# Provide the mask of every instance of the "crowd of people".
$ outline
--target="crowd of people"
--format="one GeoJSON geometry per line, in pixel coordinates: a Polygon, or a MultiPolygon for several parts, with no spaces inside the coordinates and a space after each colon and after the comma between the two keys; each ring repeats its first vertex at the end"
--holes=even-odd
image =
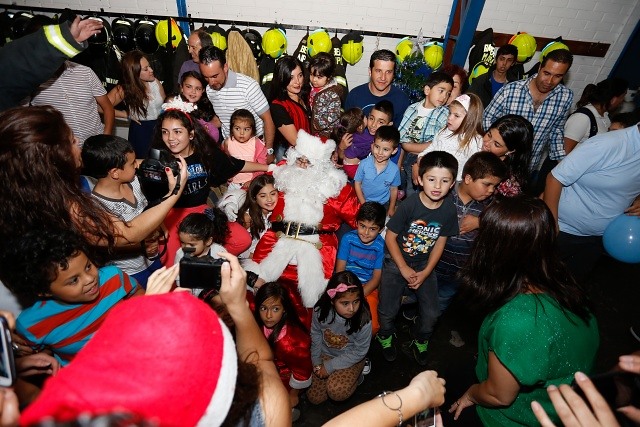
{"type": "MultiPolygon", "coordinates": [[[[451,64],[425,78],[424,99],[413,104],[393,83],[397,61],[393,51],[377,50],[369,60],[370,80],[347,93],[335,82],[335,57],[318,53],[307,65],[288,55],[277,61],[267,95],[254,79],[230,68],[224,51],[213,45],[209,34],[198,29],[188,39],[191,58],[182,65],[176,93],[166,94],[144,53],[133,50],[122,57],[122,81],[107,94],[89,70],[69,60],[101,28],[94,20],[46,26],[0,50],[0,64],[12,60],[27,47],[50,62],[40,76],[26,72],[9,83],[0,78],[0,172],[3,209],[0,213],[0,279],[23,307],[15,322],[9,313],[18,373],[15,389],[3,389],[0,398],[2,426],[21,424],[105,417],[132,425],[188,426],[199,425],[289,425],[300,417],[299,403],[302,396],[312,404],[349,399],[367,375],[377,374],[366,354],[376,345],[390,367],[397,357],[396,321],[401,312],[413,320],[412,340],[404,344],[419,366],[425,366],[434,325],[455,297],[482,314],[475,383],[447,409],[455,416],[473,405],[483,425],[498,426],[564,423],[614,418],[585,374],[592,373],[600,341],[598,326],[583,282],[604,252],[601,236],[610,220],[623,213],[640,217],[640,118],[636,115],[612,116],[626,94],[627,82],[614,78],[588,86],[572,114],[574,93],[562,83],[574,59],[566,48],[547,52],[535,73],[521,81],[508,71],[518,56],[514,45],[501,46],[488,73],[468,88],[466,70],[451,64]],[[112,135],[116,118],[130,121],[128,139],[112,135]],[[72,85],[83,89],[76,102],[62,96],[72,85]],[[575,378],[592,409],[567,386],[575,378]],[[72,49],[61,49],[48,34],[55,30],[72,49]]],[[[399,425],[417,412],[444,404],[445,382],[435,371],[423,371],[404,388],[382,394],[337,416],[326,425],[399,425]]],[[[640,374],[640,356],[621,356],[619,368],[640,374]]],[[[637,408],[621,409],[634,421],[640,421],[637,408]]]]}

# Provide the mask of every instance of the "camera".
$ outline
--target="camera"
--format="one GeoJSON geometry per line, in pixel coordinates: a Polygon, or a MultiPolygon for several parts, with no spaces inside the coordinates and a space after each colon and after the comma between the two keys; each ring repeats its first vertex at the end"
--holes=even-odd
{"type": "Polygon", "coordinates": [[[136,172],[144,194],[149,201],[153,201],[162,198],[168,191],[168,181],[165,169],[169,167],[176,178],[180,171],[180,165],[176,158],[171,154],[163,150],[155,149],[151,149],[148,158],[143,160],[136,172]]]}
{"type": "Polygon", "coordinates": [[[183,248],[185,255],[180,261],[180,287],[194,289],[211,289],[219,291],[221,284],[221,267],[225,260],[223,259],[217,259],[210,256],[200,257],[193,256],[194,248],[183,248]]]}

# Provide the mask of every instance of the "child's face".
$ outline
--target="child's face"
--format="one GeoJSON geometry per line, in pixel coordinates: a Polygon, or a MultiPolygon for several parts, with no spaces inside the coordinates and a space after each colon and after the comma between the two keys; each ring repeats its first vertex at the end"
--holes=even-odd
{"type": "Polygon", "coordinates": [[[317,74],[312,68],[311,72],[310,79],[311,86],[315,88],[321,88],[325,86],[328,82],[328,77],[317,74]]]}
{"type": "Polygon", "coordinates": [[[509,151],[504,140],[497,129],[492,128],[487,131],[483,137],[483,151],[488,151],[499,157],[503,161],[505,157],[509,151]]]}
{"type": "Polygon", "coordinates": [[[96,267],[87,257],[83,252],[80,252],[68,260],[68,267],[65,269],[58,267],[57,278],[51,283],[49,295],[65,303],[74,304],[89,303],[95,301],[99,296],[99,288],[98,271],[96,267]]]}
{"type": "Polygon", "coordinates": [[[334,308],[338,315],[346,319],[352,318],[358,311],[361,303],[360,296],[358,292],[347,292],[341,297],[334,299],[333,302],[334,308]]]}
{"type": "Polygon", "coordinates": [[[187,130],[180,120],[172,118],[165,118],[162,123],[162,137],[163,141],[172,154],[186,157],[191,154],[191,142],[194,137],[194,133],[187,130]]]}
{"type": "Polygon", "coordinates": [[[377,138],[375,138],[371,146],[371,152],[377,164],[381,164],[386,163],[396,152],[398,148],[393,148],[393,144],[391,141],[387,141],[377,138]]]}
{"type": "Polygon", "coordinates": [[[184,96],[189,102],[194,103],[198,102],[201,98],[203,94],[204,89],[202,85],[199,80],[193,77],[186,77],[181,86],[181,92],[184,96]]]}
{"type": "Polygon", "coordinates": [[[274,209],[278,199],[278,192],[275,188],[273,184],[267,184],[259,190],[256,196],[256,202],[258,206],[262,209],[262,213],[266,214],[274,209]]]}
{"type": "Polygon", "coordinates": [[[236,120],[232,123],[232,132],[233,138],[237,141],[241,143],[245,143],[250,140],[253,136],[253,128],[250,122],[246,120],[236,120]]]}
{"type": "Polygon", "coordinates": [[[446,82],[441,82],[431,87],[425,84],[424,91],[425,97],[424,108],[435,108],[440,106],[445,105],[451,93],[453,86],[446,82]]]}
{"type": "Polygon", "coordinates": [[[207,256],[209,249],[213,243],[212,238],[205,241],[193,235],[188,233],[180,232],[179,235],[180,244],[182,249],[189,248],[193,248],[194,250],[192,256],[198,257],[207,256]]]}
{"type": "Polygon", "coordinates": [[[117,169],[118,175],[118,180],[124,183],[128,183],[133,181],[135,176],[137,163],[135,153],[126,153],[126,160],[125,164],[122,169],[117,169]]]}
{"type": "Polygon", "coordinates": [[[474,200],[478,201],[482,201],[487,199],[494,193],[496,186],[500,183],[501,179],[491,175],[473,180],[471,176],[467,174],[464,176],[462,185],[459,186],[459,191],[465,193],[474,200]]]}
{"type": "Polygon", "coordinates": [[[447,120],[447,127],[450,131],[454,132],[459,129],[467,113],[465,109],[461,106],[457,105],[457,102],[449,106],[450,111],[447,120]]]}
{"type": "Polygon", "coordinates": [[[439,167],[434,167],[427,170],[419,180],[420,185],[423,187],[423,191],[427,198],[433,202],[437,202],[445,197],[455,183],[455,178],[447,168],[439,167]]]}
{"type": "Polygon", "coordinates": [[[282,303],[280,299],[275,297],[270,297],[265,300],[260,306],[259,312],[261,320],[265,327],[271,329],[277,325],[281,321],[283,314],[284,309],[282,303]]]}
{"type": "Polygon", "coordinates": [[[357,220],[357,231],[359,238],[363,244],[367,245],[373,242],[381,231],[380,227],[370,220],[357,220]]]}
{"type": "Polygon", "coordinates": [[[374,135],[379,127],[387,125],[392,124],[391,119],[387,114],[375,109],[372,109],[368,116],[367,121],[367,128],[370,134],[374,135]]]}

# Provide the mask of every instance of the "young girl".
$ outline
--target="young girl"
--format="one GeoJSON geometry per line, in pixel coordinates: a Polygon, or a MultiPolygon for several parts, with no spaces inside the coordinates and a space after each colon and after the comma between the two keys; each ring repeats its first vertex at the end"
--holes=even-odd
{"type": "Polygon", "coordinates": [[[529,174],[529,162],[531,151],[534,131],[531,123],[520,115],[508,114],[495,121],[483,137],[483,151],[490,151],[501,159],[507,167],[507,179],[503,180],[496,189],[497,194],[510,197],[519,194],[527,190],[529,174]]]}
{"type": "Polygon", "coordinates": [[[339,158],[342,159],[343,169],[349,178],[353,179],[359,163],[359,154],[369,153],[373,137],[367,132],[365,132],[366,123],[364,113],[360,108],[354,107],[341,114],[338,124],[334,128],[330,137],[338,144],[342,141],[343,137],[351,144],[344,150],[338,153],[339,158]]]}
{"type": "Polygon", "coordinates": [[[310,403],[318,404],[330,399],[341,402],[351,396],[356,389],[365,364],[365,357],[368,351],[371,339],[371,318],[368,304],[365,297],[362,285],[356,275],[348,271],[344,271],[335,274],[330,278],[325,291],[315,305],[311,331],[311,353],[314,374],[312,384],[307,393],[310,403]]]}
{"type": "Polygon", "coordinates": [[[188,71],[183,74],[180,85],[180,96],[183,101],[193,103],[197,108],[191,113],[205,129],[215,142],[220,141],[220,131],[215,122],[215,112],[211,103],[205,93],[207,84],[201,74],[196,71],[188,71]]]}
{"type": "Polygon", "coordinates": [[[107,95],[114,107],[125,101],[127,110],[115,110],[116,117],[130,120],[128,139],[133,146],[136,154],[136,158],[146,158],[150,147],[154,128],[162,106],[165,95],[162,85],[156,78],[146,56],[138,50],[134,50],[125,54],[122,59],[121,67],[122,73],[122,83],[114,87],[107,95]]]}
{"type": "Polygon", "coordinates": [[[309,63],[310,81],[311,89],[309,95],[309,104],[311,111],[311,121],[312,133],[318,136],[328,138],[340,119],[341,107],[341,100],[340,96],[341,88],[334,77],[336,65],[334,56],[327,53],[321,52],[314,56],[309,63]]]}
{"type": "Polygon", "coordinates": [[[275,187],[275,181],[273,175],[264,174],[252,180],[248,190],[245,201],[238,211],[238,222],[242,223],[252,236],[252,243],[249,249],[242,254],[241,258],[252,258],[256,246],[259,240],[270,226],[269,220],[271,213],[275,207],[278,199],[278,192],[275,187]]]}
{"type": "MultiPolygon", "coordinates": [[[[449,106],[449,113],[446,126],[435,136],[433,142],[423,151],[418,156],[418,160],[427,153],[434,151],[444,151],[453,155],[458,162],[458,168],[457,181],[462,181],[462,171],[466,162],[472,155],[481,150],[482,146],[482,125],[483,107],[480,99],[474,94],[465,94],[457,97],[449,106]]],[[[417,183],[418,161],[413,167],[414,183],[417,183]]]]}
{"type": "MultiPolygon", "coordinates": [[[[224,141],[223,148],[228,154],[236,158],[261,164],[266,165],[267,151],[266,147],[263,141],[256,137],[256,125],[254,117],[252,113],[245,109],[237,109],[232,115],[230,121],[230,137],[224,141]]],[[[255,177],[261,175],[262,171],[252,173],[240,173],[232,177],[229,181],[229,189],[238,189],[242,188],[255,177]]]]}
{"type": "MultiPolygon", "coordinates": [[[[162,259],[164,265],[172,265],[175,253],[179,246],[177,226],[189,213],[197,212],[202,213],[207,206],[210,188],[220,185],[239,172],[267,171],[267,166],[234,158],[223,152],[199,123],[188,114],[179,109],[185,106],[181,102],[164,104],[165,111],[159,116],[159,124],[156,128],[153,144],[154,148],[167,150],[175,156],[185,159],[189,176],[183,194],[165,219],[165,226],[169,233],[167,241],[167,252],[162,259]]],[[[251,239],[247,232],[240,224],[234,222],[229,224],[229,232],[224,244],[228,251],[236,255],[243,252],[249,247],[251,239]]]]}
{"type": "MultiPolygon", "coordinates": [[[[311,385],[312,369],[310,349],[311,343],[309,332],[299,318],[287,290],[276,282],[269,282],[260,287],[254,298],[254,314],[257,322],[263,331],[274,354],[274,362],[283,383],[289,392],[289,396],[291,408],[297,407],[299,392],[311,385]]],[[[294,408],[293,418],[299,415],[299,411],[294,408]]]]}

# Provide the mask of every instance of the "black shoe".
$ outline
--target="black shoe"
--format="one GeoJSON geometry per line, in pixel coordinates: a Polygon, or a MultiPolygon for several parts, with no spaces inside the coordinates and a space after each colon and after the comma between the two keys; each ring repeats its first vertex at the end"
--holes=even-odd
{"type": "Polygon", "coordinates": [[[394,338],[395,338],[394,334],[385,337],[378,334],[376,336],[376,341],[381,345],[384,358],[388,361],[391,362],[395,361],[397,354],[396,345],[395,347],[394,338]]]}

